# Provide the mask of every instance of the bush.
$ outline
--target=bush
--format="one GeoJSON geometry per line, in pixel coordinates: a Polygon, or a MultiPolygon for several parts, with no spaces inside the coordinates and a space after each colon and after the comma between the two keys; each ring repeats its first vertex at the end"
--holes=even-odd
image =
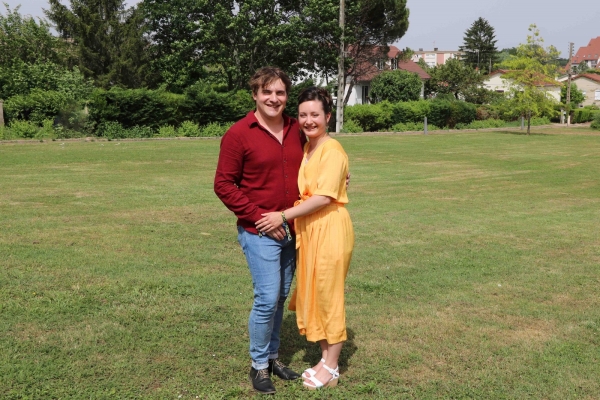
{"type": "Polygon", "coordinates": [[[392,108],[389,102],[384,102],[376,104],[365,104],[346,107],[345,111],[345,115],[348,120],[352,120],[362,127],[365,132],[375,132],[387,129],[392,125],[392,108]]]}
{"type": "Polygon", "coordinates": [[[39,128],[35,123],[29,121],[21,120],[12,120],[9,125],[10,135],[11,138],[34,138],[38,132],[39,128]]]}
{"type": "Polygon", "coordinates": [[[40,89],[36,89],[25,95],[19,95],[9,98],[5,103],[5,112],[9,123],[12,120],[27,120],[35,123],[40,124],[47,119],[53,119],[57,117],[61,111],[67,108],[67,106],[76,102],[67,93],[55,91],[45,91],[40,89]]]}
{"type": "Polygon", "coordinates": [[[431,102],[426,100],[420,100],[416,101],[394,103],[392,109],[392,124],[412,122],[423,122],[425,117],[429,115],[431,102]]]}
{"type": "Polygon", "coordinates": [[[177,135],[175,127],[171,125],[166,125],[166,126],[159,127],[157,136],[160,137],[176,137],[177,135]]]}
{"type": "Polygon", "coordinates": [[[345,121],[344,120],[343,127],[340,133],[360,133],[364,132],[364,129],[356,122],[350,119],[349,119],[345,121]]]}
{"type": "Polygon", "coordinates": [[[421,92],[422,82],[418,74],[403,70],[398,69],[385,71],[373,78],[371,85],[371,89],[370,94],[376,102],[383,101],[397,102],[404,101],[415,101],[419,99],[421,92]]]}
{"type": "MultiPolygon", "coordinates": [[[[424,122],[410,122],[406,123],[397,123],[390,129],[394,132],[420,131],[424,131],[424,122]]],[[[440,128],[432,124],[428,123],[427,127],[429,131],[439,130],[440,128]]]]}
{"type": "Polygon", "coordinates": [[[594,117],[594,119],[590,125],[592,129],[600,130],[600,113],[596,113],[594,117]]]}
{"type": "Polygon", "coordinates": [[[578,109],[573,112],[573,120],[572,118],[573,123],[584,123],[592,121],[595,117],[600,111],[595,110],[591,108],[584,108],[578,109]]]}
{"type": "Polygon", "coordinates": [[[177,130],[177,136],[182,137],[198,137],[201,135],[201,131],[199,125],[191,121],[184,121],[181,125],[177,130]]]}
{"type": "Polygon", "coordinates": [[[455,129],[478,129],[495,128],[504,127],[506,123],[502,120],[498,119],[489,119],[487,120],[477,120],[472,122],[468,124],[460,123],[456,124],[455,129]]]}
{"type": "Polygon", "coordinates": [[[200,137],[220,137],[224,135],[227,131],[234,123],[218,123],[214,122],[204,126],[200,128],[200,137]]]}

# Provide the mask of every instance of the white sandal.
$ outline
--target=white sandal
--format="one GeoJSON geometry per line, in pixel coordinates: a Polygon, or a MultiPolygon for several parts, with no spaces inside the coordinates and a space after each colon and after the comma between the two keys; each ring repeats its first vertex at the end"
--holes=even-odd
{"type": "Polygon", "coordinates": [[[323,364],[323,368],[324,368],[333,376],[330,380],[324,383],[315,378],[315,376],[312,376],[306,379],[315,385],[310,385],[305,381],[303,382],[303,386],[310,390],[314,390],[321,389],[327,387],[333,387],[337,386],[339,375],[339,366],[334,369],[328,367],[327,365],[323,364]]]}
{"type": "MultiPolygon", "coordinates": [[[[309,379],[316,374],[316,372],[313,368],[309,368],[305,370],[304,371],[302,374],[302,378],[307,379],[309,379]]],[[[325,363],[325,359],[321,358],[320,362],[325,363]]]]}

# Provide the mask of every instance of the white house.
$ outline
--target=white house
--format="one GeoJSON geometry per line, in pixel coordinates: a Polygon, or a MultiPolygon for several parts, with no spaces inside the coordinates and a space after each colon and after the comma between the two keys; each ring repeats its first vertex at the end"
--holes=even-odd
{"type": "MultiPolygon", "coordinates": [[[[483,85],[486,89],[501,93],[508,91],[510,87],[510,80],[504,77],[508,70],[499,69],[499,70],[494,71],[487,76],[483,83],[483,85]]],[[[559,82],[557,80],[555,84],[542,84],[547,95],[559,102],[560,102],[560,92],[562,84],[559,82]]]]}

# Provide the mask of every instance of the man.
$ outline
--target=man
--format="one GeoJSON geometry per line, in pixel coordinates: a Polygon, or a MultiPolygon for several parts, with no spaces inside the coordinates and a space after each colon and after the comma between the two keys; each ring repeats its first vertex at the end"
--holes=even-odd
{"type": "Polygon", "coordinates": [[[291,207],[299,197],[297,182],[298,173],[303,157],[303,149],[306,139],[300,132],[297,121],[283,114],[291,85],[289,77],[278,68],[266,67],[256,72],[250,81],[256,108],[231,127],[222,139],[214,186],[215,193],[227,207],[237,215],[238,240],[246,257],[254,288],[254,301],[249,320],[250,354],[252,361],[250,376],[254,389],[265,394],[276,393],[270,377],[272,373],[284,380],[299,379],[300,375],[288,368],[278,360],[279,336],[284,310],[283,306],[288,295],[295,269],[295,238],[293,234],[293,221],[289,221],[288,232],[282,228],[266,234],[257,231],[255,224],[265,212],[281,210],[291,207]]]}

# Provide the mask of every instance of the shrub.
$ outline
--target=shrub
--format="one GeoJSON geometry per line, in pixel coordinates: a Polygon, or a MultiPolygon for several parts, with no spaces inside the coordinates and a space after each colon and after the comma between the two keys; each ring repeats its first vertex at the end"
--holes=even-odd
{"type": "Polygon", "coordinates": [[[218,123],[214,122],[204,126],[200,128],[200,137],[220,137],[224,135],[227,131],[234,123],[218,123]]]}
{"type": "Polygon", "coordinates": [[[98,135],[106,138],[110,140],[115,139],[120,139],[126,137],[126,132],[121,123],[113,121],[107,121],[100,124],[98,131],[98,135]]]}
{"type": "Polygon", "coordinates": [[[126,128],[125,136],[128,138],[150,138],[154,136],[154,130],[151,128],[147,126],[141,126],[137,125],[131,128],[127,129],[126,128]]]}
{"type": "Polygon", "coordinates": [[[166,126],[162,126],[158,129],[158,133],[157,136],[160,137],[176,137],[177,135],[175,127],[171,125],[164,125],[166,126]]]}
{"type": "Polygon", "coordinates": [[[177,130],[177,136],[182,137],[198,137],[201,135],[201,131],[199,125],[191,121],[184,121],[181,125],[177,130]]]}
{"type": "Polygon", "coordinates": [[[49,119],[43,121],[41,129],[38,129],[38,131],[35,136],[36,139],[52,139],[56,137],[53,120],[49,119]]]}
{"type": "Polygon", "coordinates": [[[35,123],[29,121],[21,120],[12,120],[9,125],[10,134],[11,138],[34,138],[38,132],[39,128],[35,123]]]}
{"type": "Polygon", "coordinates": [[[592,122],[590,126],[591,126],[592,129],[600,130],[600,113],[596,113],[592,122]]]}
{"type": "Polygon", "coordinates": [[[53,91],[47,91],[39,89],[34,89],[29,94],[13,96],[5,102],[5,113],[9,122],[14,119],[31,121],[40,125],[45,119],[53,119],[58,116],[60,112],[75,102],[69,94],[63,92],[53,91]]]}
{"type": "Polygon", "coordinates": [[[344,121],[343,126],[341,133],[362,133],[364,130],[359,124],[351,119],[347,119],[349,120],[344,121]]]}
{"type": "Polygon", "coordinates": [[[391,126],[392,116],[392,108],[388,102],[384,102],[376,104],[367,104],[350,106],[345,109],[345,115],[348,120],[353,120],[362,127],[365,132],[376,132],[382,130],[387,129],[391,126]]]}
{"type": "Polygon", "coordinates": [[[403,70],[393,70],[385,71],[373,78],[371,85],[371,95],[377,102],[386,100],[391,102],[410,101],[415,101],[419,99],[421,92],[422,82],[418,74],[403,70]]]}
{"type": "MultiPolygon", "coordinates": [[[[391,128],[393,132],[397,132],[418,131],[424,131],[424,122],[410,122],[406,123],[397,123],[391,128]]],[[[428,123],[427,127],[429,131],[439,130],[440,128],[432,124],[428,123]]]]}
{"type": "Polygon", "coordinates": [[[477,129],[494,128],[505,127],[505,121],[497,119],[488,119],[486,120],[477,120],[467,124],[461,123],[456,124],[455,129],[477,129]]]}
{"type": "Polygon", "coordinates": [[[393,104],[392,111],[392,124],[412,122],[423,122],[425,117],[429,115],[431,101],[419,100],[418,101],[404,102],[400,102],[393,104]]]}

